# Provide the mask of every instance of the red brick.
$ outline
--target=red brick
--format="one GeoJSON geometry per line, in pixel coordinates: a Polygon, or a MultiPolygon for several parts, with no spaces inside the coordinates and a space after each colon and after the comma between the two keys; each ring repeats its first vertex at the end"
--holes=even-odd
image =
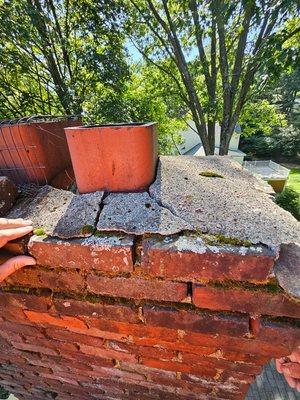
{"type": "Polygon", "coordinates": [[[48,288],[52,290],[61,292],[63,291],[80,292],[84,291],[85,284],[85,280],[83,276],[79,273],[75,271],[56,271],[46,270],[41,267],[26,267],[22,269],[17,271],[12,275],[4,281],[9,285],[24,286],[32,288],[48,288]]]}
{"type": "Polygon", "coordinates": [[[39,272],[40,282],[40,287],[45,288],[49,288],[55,291],[62,292],[66,291],[67,292],[76,292],[83,293],[85,286],[85,279],[79,272],[73,271],[64,272],[66,271],[46,271],[42,270],[39,272]]]}
{"type": "Polygon", "coordinates": [[[25,236],[24,236],[21,238],[15,239],[11,241],[10,241],[2,248],[6,251],[14,255],[19,255],[26,254],[27,252],[27,247],[29,240],[32,235],[33,234],[29,234],[25,236]]]}
{"type": "Polygon", "coordinates": [[[177,351],[164,348],[160,347],[154,347],[138,346],[130,344],[125,343],[121,343],[114,341],[108,341],[107,347],[120,352],[134,354],[138,357],[149,357],[164,360],[166,361],[171,360],[177,360],[177,351]]]}
{"type": "Polygon", "coordinates": [[[145,326],[141,324],[129,324],[105,319],[95,318],[86,318],[85,321],[89,328],[85,333],[93,336],[100,337],[106,337],[102,334],[112,333],[118,335],[116,339],[112,336],[106,338],[113,340],[132,340],[132,337],[151,338],[157,339],[157,344],[161,338],[167,337],[169,341],[175,341],[177,338],[177,331],[160,327],[149,326],[145,326]]]}
{"type": "Polygon", "coordinates": [[[183,283],[154,280],[149,280],[133,278],[111,278],[89,275],[87,278],[87,290],[94,293],[104,295],[138,299],[148,299],[164,301],[170,301],[179,302],[184,300],[187,296],[187,284],[183,283]]]}
{"type": "Polygon", "coordinates": [[[1,328],[2,332],[6,332],[11,335],[14,336],[14,334],[17,334],[25,336],[33,336],[37,338],[40,337],[45,337],[43,333],[38,329],[33,326],[21,324],[17,324],[14,322],[5,321],[1,322],[1,328]]]}
{"type": "Polygon", "coordinates": [[[60,299],[54,298],[53,303],[56,311],[61,314],[65,315],[76,316],[81,315],[95,317],[102,317],[118,321],[120,321],[136,323],[140,322],[136,308],[132,306],[119,304],[111,304],[96,302],[98,303],[91,303],[86,299],[81,301],[77,300],[69,299],[60,299]]]}
{"type": "Polygon", "coordinates": [[[0,309],[7,310],[7,307],[11,308],[12,307],[16,307],[23,309],[28,309],[36,311],[47,311],[51,307],[52,303],[50,296],[33,295],[25,293],[18,293],[0,292],[0,309]]]}
{"type": "Polygon", "coordinates": [[[41,313],[30,311],[25,310],[24,312],[29,320],[35,323],[42,325],[52,325],[62,327],[68,329],[68,328],[81,329],[86,330],[87,328],[85,323],[79,319],[67,316],[63,316],[59,318],[58,317],[54,317],[46,313],[41,313]]]}
{"type": "Polygon", "coordinates": [[[218,288],[196,284],[193,284],[193,303],[198,307],[214,310],[235,311],[257,315],[265,315],[284,316],[300,318],[300,303],[292,300],[282,293],[276,294],[257,289],[258,290],[246,290],[238,288],[218,288]]]}
{"type": "Polygon", "coordinates": [[[213,357],[201,357],[197,355],[189,353],[181,353],[181,360],[183,363],[196,366],[196,365],[209,367],[213,367],[218,369],[234,371],[246,374],[255,374],[260,372],[261,367],[254,364],[242,362],[234,362],[237,360],[231,361],[227,360],[221,357],[217,354],[213,357]]]}
{"type": "Polygon", "coordinates": [[[206,280],[225,280],[266,281],[274,262],[275,255],[265,248],[262,247],[258,250],[243,248],[236,246],[221,246],[214,250],[203,244],[200,248],[196,238],[188,238],[187,240],[196,242],[191,244],[186,248],[182,248],[177,241],[183,239],[174,239],[173,242],[163,242],[157,239],[152,238],[143,240],[143,246],[142,267],[145,272],[155,277],[161,277],[169,279],[178,279],[186,281],[191,281],[199,279],[206,280]]]}
{"type": "Polygon", "coordinates": [[[69,341],[73,343],[81,344],[85,344],[91,346],[100,347],[103,345],[104,341],[103,339],[86,335],[68,331],[67,330],[52,328],[46,328],[46,334],[48,338],[54,339],[58,341],[69,341]]]}
{"type": "Polygon", "coordinates": [[[177,362],[173,362],[158,360],[149,358],[143,358],[142,363],[147,366],[151,367],[165,370],[169,371],[180,372],[192,373],[201,374],[201,376],[208,377],[214,377],[217,373],[217,369],[213,367],[215,366],[210,367],[202,366],[198,366],[177,362]]]}
{"type": "Polygon", "coordinates": [[[81,344],[80,347],[80,351],[84,353],[85,354],[106,359],[114,359],[131,362],[137,362],[137,360],[136,356],[128,353],[112,350],[114,349],[108,349],[101,347],[88,346],[88,345],[81,344]]]}
{"type": "MultiPolygon", "coordinates": [[[[300,327],[291,325],[287,323],[283,323],[274,321],[261,319],[260,324],[260,329],[257,338],[260,341],[270,343],[275,347],[284,347],[288,351],[293,351],[296,347],[300,346],[300,327]]],[[[280,355],[282,356],[286,355],[285,352],[280,355]]]]}
{"type": "Polygon", "coordinates": [[[57,355],[58,353],[59,352],[53,349],[47,348],[44,346],[40,346],[28,343],[26,343],[12,342],[13,346],[18,349],[21,350],[27,351],[40,353],[50,355],[57,355]]]}
{"type": "Polygon", "coordinates": [[[129,238],[125,244],[114,243],[113,238],[99,238],[95,237],[80,239],[64,240],[64,241],[52,238],[44,238],[33,236],[29,243],[29,248],[30,252],[37,260],[38,264],[53,267],[60,267],[69,269],[80,268],[78,269],[89,270],[94,269],[100,271],[108,272],[115,274],[122,272],[130,272],[133,270],[132,253],[132,243],[129,238]]]}
{"type": "Polygon", "coordinates": [[[192,332],[187,332],[184,336],[179,342],[192,346],[190,350],[192,352],[198,353],[196,349],[199,346],[208,346],[212,347],[214,346],[218,348],[241,353],[248,353],[262,355],[270,358],[275,357],[279,357],[286,352],[285,356],[288,354],[288,350],[281,344],[277,343],[276,345],[269,341],[264,342],[260,340],[255,339],[251,339],[240,337],[226,336],[221,332],[217,335],[211,335],[192,332]]]}
{"type": "Polygon", "coordinates": [[[237,316],[230,316],[219,314],[214,314],[198,313],[190,311],[178,310],[174,308],[145,306],[143,309],[143,313],[146,324],[151,325],[196,332],[217,334],[221,333],[231,336],[241,336],[247,334],[249,326],[248,319],[249,318],[237,316]]]}
{"type": "Polygon", "coordinates": [[[8,277],[4,282],[4,284],[8,285],[21,286],[32,287],[36,287],[36,288],[40,287],[39,270],[39,268],[34,266],[34,267],[27,266],[23,268],[18,270],[8,277]]]}

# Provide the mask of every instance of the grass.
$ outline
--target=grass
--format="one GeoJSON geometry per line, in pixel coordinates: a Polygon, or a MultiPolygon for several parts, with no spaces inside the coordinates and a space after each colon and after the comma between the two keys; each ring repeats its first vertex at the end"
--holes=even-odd
{"type": "Polygon", "coordinates": [[[291,169],[288,179],[287,186],[294,190],[298,193],[300,194],[300,168],[295,168],[291,169]]]}

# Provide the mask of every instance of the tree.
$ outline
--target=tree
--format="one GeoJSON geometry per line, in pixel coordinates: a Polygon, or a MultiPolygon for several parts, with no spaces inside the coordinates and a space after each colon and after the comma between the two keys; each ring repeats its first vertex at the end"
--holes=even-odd
{"type": "Polygon", "coordinates": [[[268,71],[271,71],[270,59],[280,58],[286,53],[290,54],[292,46],[287,49],[283,45],[300,32],[300,25],[286,24],[296,13],[296,2],[289,0],[244,0],[240,1],[218,0],[128,0],[131,5],[135,31],[131,33],[132,40],[148,62],[153,64],[168,76],[172,78],[178,94],[189,110],[194,121],[206,154],[214,154],[215,144],[215,126],[220,113],[221,130],[220,155],[228,154],[230,140],[243,108],[253,90],[254,83],[256,91],[263,87],[268,78],[268,71]],[[206,94],[200,96],[200,92],[206,94]]]}
{"type": "Polygon", "coordinates": [[[270,135],[274,127],[287,127],[287,122],[284,114],[279,111],[277,106],[269,103],[266,99],[258,99],[254,102],[247,102],[244,106],[240,114],[239,123],[242,129],[242,136],[250,136],[254,134],[258,133],[266,135],[270,135]]]}
{"type": "Polygon", "coordinates": [[[141,122],[154,121],[158,123],[157,127],[159,150],[159,154],[174,154],[174,149],[180,140],[180,136],[176,133],[179,129],[183,129],[185,124],[177,115],[178,106],[176,101],[176,97],[172,96],[168,97],[164,87],[165,80],[163,74],[153,66],[138,65],[132,64],[130,71],[130,76],[123,91],[122,96],[111,92],[109,96],[105,96],[101,98],[97,91],[93,94],[88,102],[85,102],[85,108],[87,113],[94,122],[99,123],[104,123],[112,119],[116,122],[141,122]]]}
{"type": "Polygon", "coordinates": [[[118,21],[118,16],[121,11],[118,1],[112,2],[104,0],[91,1],[87,0],[9,0],[2,3],[0,7],[0,104],[3,117],[23,115],[27,113],[55,113],[78,114],[82,112],[84,103],[97,88],[100,82],[104,90],[112,90],[116,93],[121,93],[128,75],[128,69],[123,44],[124,38],[119,28],[118,21]]]}

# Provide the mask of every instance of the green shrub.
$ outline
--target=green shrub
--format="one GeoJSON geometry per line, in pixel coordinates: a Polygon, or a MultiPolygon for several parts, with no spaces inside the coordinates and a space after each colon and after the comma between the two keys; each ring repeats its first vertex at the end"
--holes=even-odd
{"type": "Polygon", "coordinates": [[[276,195],[276,202],[279,206],[288,211],[298,220],[300,220],[300,197],[298,193],[292,189],[290,188],[286,188],[280,193],[276,195]]]}
{"type": "Polygon", "coordinates": [[[0,385],[0,399],[8,399],[9,395],[10,395],[9,392],[2,387],[0,385]]]}
{"type": "Polygon", "coordinates": [[[241,138],[241,149],[248,155],[266,159],[271,158],[276,158],[284,156],[290,158],[295,158],[300,152],[300,129],[291,125],[286,127],[280,128],[274,128],[271,135],[266,136],[260,133],[253,135],[249,137],[245,137],[241,138]]]}

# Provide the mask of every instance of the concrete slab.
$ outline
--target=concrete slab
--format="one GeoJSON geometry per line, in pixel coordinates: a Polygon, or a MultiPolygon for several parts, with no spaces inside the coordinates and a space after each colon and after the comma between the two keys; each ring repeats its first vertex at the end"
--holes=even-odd
{"type": "Polygon", "coordinates": [[[56,189],[50,186],[44,186],[33,199],[26,199],[17,204],[7,216],[9,218],[20,218],[31,219],[35,228],[40,228],[40,234],[44,233],[48,235],[63,238],[70,238],[91,236],[94,229],[101,201],[103,196],[103,192],[97,192],[89,194],[76,195],[68,191],[56,189]]]}
{"type": "Polygon", "coordinates": [[[276,263],[274,268],[274,272],[280,286],[288,293],[293,296],[300,298],[300,278],[299,280],[300,272],[300,244],[289,244],[287,245],[282,245],[279,258],[276,263]]]}
{"type": "Polygon", "coordinates": [[[114,193],[109,195],[104,201],[104,207],[102,211],[97,225],[97,229],[103,231],[122,231],[128,233],[140,234],[149,233],[155,233],[163,235],[167,235],[177,233],[184,230],[192,229],[193,226],[170,212],[167,208],[162,207],[145,192],[140,193],[114,193]]]}
{"type": "Polygon", "coordinates": [[[183,156],[162,156],[160,160],[156,180],[150,187],[149,192],[152,198],[168,209],[179,218],[183,219],[195,229],[206,233],[217,234],[249,241],[254,244],[260,243],[276,247],[283,243],[296,242],[300,240],[300,223],[294,219],[292,215],[275,204],[268,193],[268,189],[262,180],[257,179],[228,157],[216,156],[205,157],[183,156]]]}

